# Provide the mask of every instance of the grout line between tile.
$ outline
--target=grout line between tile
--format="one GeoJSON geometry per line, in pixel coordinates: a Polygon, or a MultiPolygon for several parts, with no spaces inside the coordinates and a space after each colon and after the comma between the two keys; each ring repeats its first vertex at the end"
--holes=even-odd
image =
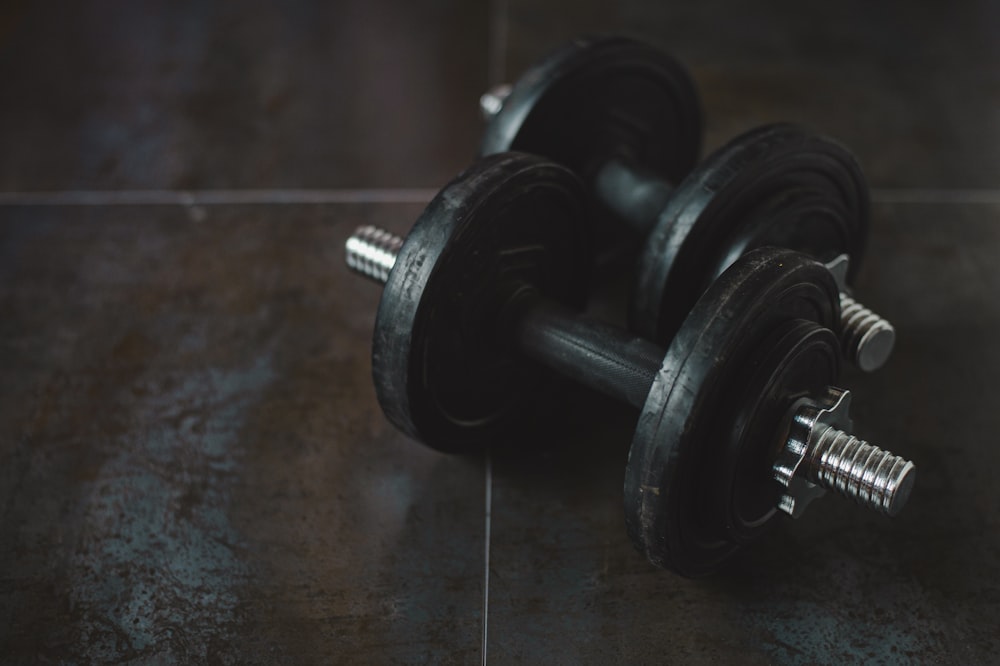
{"type": "Polygon", "coordinates": [[[428,203],[438,190],[421,188],[393,189],[368,188],[364,189],[268,189],[216,190],[87,190],[20,192],[14,191],[0,192],[0,206],[123,206],[164,205],[196,206],[216,205],[351,204],[374,203],[428,203]]]}
{"type": "Polygon", "coordinates": [[[877,188],[871,190],[871,198],[874,203],[904,203],[927,204],[1000,204],[1000,189],[881,189],[877,188]]]}
{"type": "Polygon", "coordinates": [[[487,664],[488,625],[490,569],[492,494],[492,455],[487,451],[486,461],[485,496],[484,500],[485,508],[484,571],[483,620],[481,653],[483,666],[487,664]]]}
{"type": "MultiPolygon", "coordinates": [[[[488,85],[493,86],[506,81],[506,59],[508,32],[508,0],[490,0],[488,60],[488,85]]],[[[484,567],[481,660],[482,666],[487,665],[490,573],[490,562],[492,518],[492,453],[487,449],[485,473],[484,522],[484,567]]]]}
{"type": "MultiPolygon", "coordinates": [[[[0,206],[133,206],[156,205],[205,206],[220,205],[291,205],[324,204],[406,203],[425,204],[436,195],[437,189],[421,188],[360,188],[356,189],[271,189],[187,190],[78,190],[56,191],[0,191],[0,206]]],[[[1000,204],[1000,189],[895,189],[875,188],[870,191],[873,203],[954,204],[1000,204]]],[[[502,62],[496,69],[502,72],[502,62]]]]}

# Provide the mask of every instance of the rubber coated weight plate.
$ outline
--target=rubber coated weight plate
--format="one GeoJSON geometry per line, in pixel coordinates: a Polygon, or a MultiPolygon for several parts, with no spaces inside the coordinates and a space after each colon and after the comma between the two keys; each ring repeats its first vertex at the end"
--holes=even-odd
{"type": "MultiPolygon", "coordinates": [[[[488,124],[481,146],[481,155],[513,150],[541,155],[568,167],[589,183],[600,165],[612,158],[620,158],[676,184],[697,162],[702,132],[700,105],[694,85],[684,68],[669,56],[641,42],[623,38],[599,38],[574,41],[527,71],[516,83],[501,110],[488,124]]],[[[602,248],[615,247],[606,254],[610,257],[635,235],[619,222],[609,220],[597,231],[602,248]]]]}
{"type": "Polygon", "coordinates": [[[835,381],[839,370],[840,348],[831,330],[839,316],[839,294],[833,278],[823,265],[794,251],[765,248],[745,254],[704,293],[671,343],[642,412],[630,450],[625,483],[625,521],[633,542],[652,562],[691,577],[710,573],[745,543],[757,536],[770,522],[780,492],[768,469],[781,443],[780,425],[798,399],[835,381]]]}
{"type": "Polygon", "coordinates": [[[786,247],[805,252],[824,262],[846,252],[851,258],[849,280],[857,272],[863,253],[869,226],[869,195],[864,175],[850,152],[834,141],[790,124],[765,126],[742,135],[709,157],[678,186],[645,244],[639,260],[636,285],[630,307],[630,325],[638,333],[656,342],[667,343],[704,290],[737,257],[752,248],[767,246],[786,247]]]}
{"type": "Polygon", "coordinates": [[[582,193],[577,178],[566,169],[527,155],[505,154],[483,159],[449,184],[434,198],[408,235],[384,289],[376,319],[373,347],[373,373],[378,400],[389,419],[405,433],[435,448],[448,451],[471,451],[493,440],[511,419],[523,415],[523,407],[546,386],[539,369],[519,358],[498,337],[499,310],[518,284],[529,283],[557,302],[576,308],[585,302],[591,258],[589,233],[581,207],[582,193]]]}

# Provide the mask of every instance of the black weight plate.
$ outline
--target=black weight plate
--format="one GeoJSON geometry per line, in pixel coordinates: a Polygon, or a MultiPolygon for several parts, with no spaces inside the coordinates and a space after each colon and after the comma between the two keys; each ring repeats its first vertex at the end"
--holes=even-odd
{"type": "Polygon", "coordinates": [[[653,563],[691,577],[710,573],[744,544],[759,534],[771,519],[778,494],[767,467],[780,443],[780,424],[797,399],[835,381],[839,370],[839,346],[831,330],[840,315],[837,285],[825,267],[800,252],[765,247],[745,254],[705,292],[673,339],[644,406],[630,450],[625,483],[625,520],[633,542],[653,563]]]}
{"type": "Polygon", "coordinates": [[[850,152],[834,141],[791,124],[763,126],[740,136],[710,156],[677,187],[644,246],[638,263],[636,284],[630,306],[631,329],[655,342],[668,342],[702,292],[735,258],[750,249],[766,246],[787,247],[807,253],[825,262],[844,252],[851,257],[849,280],[859,267],[867,237],[869,222],[869,195],[864,175],[850,152]]]}
{"type": "Polygon", "coordinates": [[[400,430],[433,447],[447,451],[473,451],[492,441],[510,420],[524,415],[524,407],[544,389],[543,372],[514,353],[497,332],[499,312],[516,285],[529,283],[547,297],[577,309],[586,300],[590,262],[590,238],[582,208],[582,189],[576,177],[564,168],[529,155],[501,154],[479,161],[444,188],[427,207],[407,237],[386,284],[376,318],[373,348],[373,372],[377,396],[385,414],[400,430]]]}
{"type": "MultiPolygon", "coordinates": [[[[619,158],[672,183],[679,182],[697,162],[703,128],[700,105],[694,85],[684,68],[667,55],[643,43],[622,37],[582,39],[572,42],[532,67],[517,81],[499,113],[488,124],[479,151],[484,155],[513,150],[538,154],[565,165],[589,184],[600,165],[612,158],[619,158]]],[[[610,261],[636,235],[620,222],[607,218],[596,231],[602,252],[610,261]]]]}

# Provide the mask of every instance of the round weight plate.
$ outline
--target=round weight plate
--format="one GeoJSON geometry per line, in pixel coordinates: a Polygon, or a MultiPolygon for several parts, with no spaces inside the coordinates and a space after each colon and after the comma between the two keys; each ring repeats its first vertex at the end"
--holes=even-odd
{"type": "Polygon", "coordinates": [[[644,245],[638,264],[637,279],[629,314],[632,330],[656,342],[667,343],[704,290],[739,256],[752,248],[768,246],[785,247],[802,251],[824,262],[846,252],[850,257],[850,280],[859,267],[867,237],[869,220],[869,194],[864,176],[854,157],[840,144],[791,124],[764,126],[738,137],[708,158],[678,186],[644,245]]]}
{"type": "MultiPolygon", "coordinates": [[[[669,56],[645,44],[627,38],[599,38],[574,41],[529,69],[516,83],[499,113],[489,121],[480,149],[483,155],[515,150],[541,155],[567,166],[590,184],[599,166],[616,157],[675,184],[686,175],[697,161],[702,133],[700,105],[694,85],[684,68],[669,56]]],[[[636,236],[622,222],[611,219],[603,220],[596,232],[605,262],[613,260],[636,236]]]]}
{"type": "Polygon", "coordinates": [[[524,407],[544,388],[543,371],[520,358],[498,334],[499,314],[509,295],[520,285],[529,284],[554,301],[580,308],[586,299],[590,261],[590,238],[582,208],[582,190],[575,176],[564,168],[527,155],[501,154],[480,161],[445,187],[428,206],[407,237],[384,289],[376,319],[373,346],[373,372],[377,396],[385,414],[399,429],[435,448],[448,451],[472,451],[492,441],[512,418],[524,417],[524,407]]]}
{"type": "Polygon", "coordinates": [[[837,284],[824,266],[800,253],[766,247],[744,255],[713,284],[698,301],[671,344],[642,411],[629,454],[625,485],[625,520],[633,542],[652,562],[687,576],[706,575],[763,530],[773,516],[780,489],[768,470],[781,444],[781,425],[795,402],[836,380],[839,369],[839,346],[831,330],[840,314],[837,284]]]}

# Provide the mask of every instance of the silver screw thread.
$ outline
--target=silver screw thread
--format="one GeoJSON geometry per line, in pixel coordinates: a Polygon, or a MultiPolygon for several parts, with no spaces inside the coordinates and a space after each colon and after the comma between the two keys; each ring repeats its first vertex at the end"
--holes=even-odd
{"type": "Polygon", "coordinates": [[[840,297],[841,313],[842,345],[846,357],[862,370],[868,372],[878,369],[885,363],[890,355],[895,343],[895,330],[891,323],[841,291],[840,297]]]}
{"type": "Polygon", "coordinates": [[[853,499],[862,505],[890,516],[895,516],[907,501],[915,479],[915,467],[913,463],[833,427],[828,427],[814,441],[807,456],[805,475],[808,480],[822,487],[853,499]]]}
{"type": "Polygon", "coordinates": [[[394,264],[405,239],[387,231],[371,225],[366,225],[357,228],[353,234],[347,240],[345,245],[347,266],[352,270],[381,284],[386,284],[394,264]]]}
{"type": "Polygon", "coordinates": [[[479,101],[480,111],[484,120],[488,121],[498,114],[502,109],[505,102],[512,90],[512,85],[505,83],[494,86],[481,96],[479,101]]]}

